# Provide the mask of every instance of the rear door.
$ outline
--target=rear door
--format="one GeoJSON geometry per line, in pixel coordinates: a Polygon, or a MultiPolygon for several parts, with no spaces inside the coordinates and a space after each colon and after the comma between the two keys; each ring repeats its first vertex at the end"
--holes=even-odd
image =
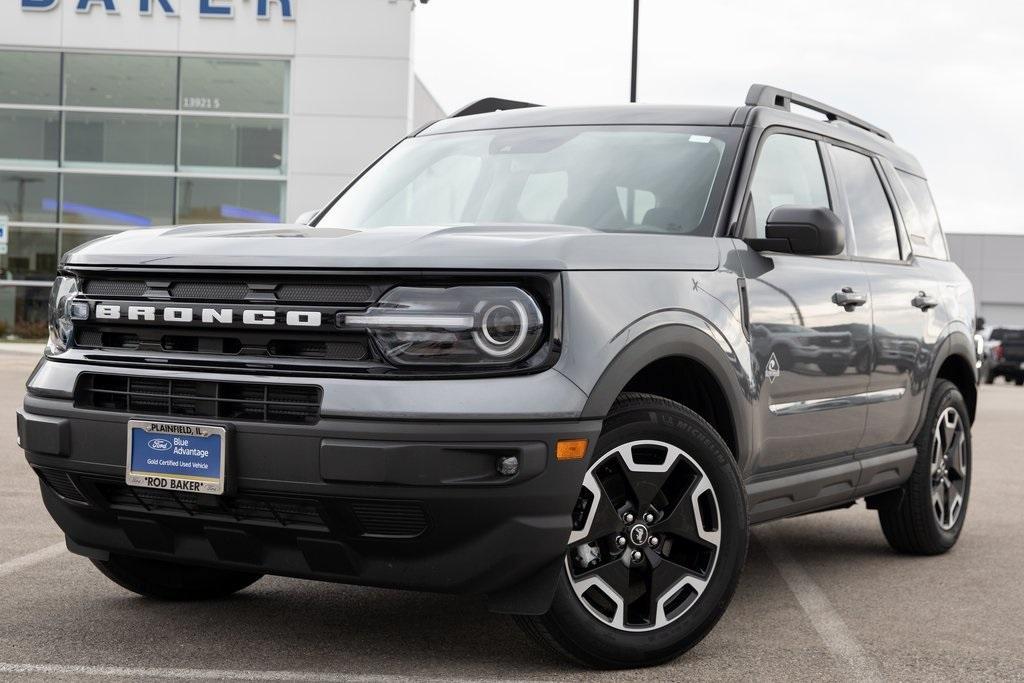
{"type": "MultiPolygon", "coordinates": [[[[770,252],[744,253],[744,272],[749,305],[749,326],[755,375],[759,388],[755,442],[762,446],[756,460],[758,470],[783,468],[826,456],[853,454],[862,436],[866,420],[866,407],[855,400],[867,390],[870,353],[871,300],[865,299],[864,305],[845,307],[834,302],[835,295],[845,292],[867,295],[869,287],[864,269],[847,254],[831,257],[816,257],[770,252]]],[[[762,140],[743,212],[744,237],[763,237],[765,222],[771,209],[782,204],[835,208],[834,189],[829,187],[819,140],[795,132],[768,132],[762,140]]]]}
{"type": "Polygon", "coordinates": [[[864,269],[869,279],[872,304],[873,338],[870,380],[863,400],[867,407],[867,426],[859,448],[864,451],[907,442],[919,416],[929,379],[931,345],[938,336],[944,290],[926,267],[914,257],[895,203],[895,187],[888,182],[880,160],[859,150],[832,143],[829,149],[845,214],[843,218],[853,236],[852,256],[864,269]]]}

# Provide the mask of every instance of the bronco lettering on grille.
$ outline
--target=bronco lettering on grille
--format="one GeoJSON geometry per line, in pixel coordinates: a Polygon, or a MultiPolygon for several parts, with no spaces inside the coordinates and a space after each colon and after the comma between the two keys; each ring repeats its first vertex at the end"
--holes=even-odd
{"type": "MultiPolygon", "coordinates": [[[[154,322],[159,318],[164,323],[191,323],[197,320],[205,324],[218,324],[231,325],[239,318],[243,325],[256,326],[276,325],[278,321],[278,312],[274,310],[264,310],[246,309],[239,311],[229,308],[199,308],[168,306],[158,310],[156,306],[139,306],[135,305],[123,307],[116,304],[96,304],[94,318],[98,320],[121,320],[154,322]]],[[[284,313],[284,325],[290,327],[320,327],[322,323],[322,313],[317,311],[290,310],[284,313]]]]}

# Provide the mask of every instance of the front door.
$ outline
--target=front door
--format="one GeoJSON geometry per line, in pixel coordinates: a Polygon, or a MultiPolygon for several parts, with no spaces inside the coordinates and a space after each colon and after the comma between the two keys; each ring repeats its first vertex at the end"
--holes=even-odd
{"type": "MultiPolygon", "coordinates": [[[[835,257],[815,257],[747,251],[743,259],[749,310],[749,328],[758,398],[755,443],[761,444],[756,469],[776,469],[830,456],[853,455],[864,432],[867,410],[861,399],[868,388],[871,359],[871,307],[868,278],[862,265],[845,254],[835,257]]],[[[763,141],[750,186],[747,207],[744,213],[745,236],[764,236],[764,224],[771,209],[779,205],[833,206],[822,164],[821,146],[813,139],[775,132],[763,141]]]]}

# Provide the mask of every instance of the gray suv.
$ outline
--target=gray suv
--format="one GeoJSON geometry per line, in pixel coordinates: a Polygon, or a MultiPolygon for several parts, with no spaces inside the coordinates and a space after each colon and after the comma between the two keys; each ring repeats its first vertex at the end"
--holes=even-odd
{"type": "Polygon", "coordinates": [[[41,481],[42,499],[75,553],[88,557],[111,580],[139,594],[167,600],[215,599],[243,589],[265,574],[378,586],[485,595],[491,610],[512,615],[535,639],[588,666],[625,667],[664,663],[701,641],[726,610],[744,563],[750,524],[865,502],[877,511],[887,540],[902,553],[937,554],[952,548],[964,524],[971,480],[971,428],[976,408],[973,289],[948,254],[923,170],[885,131],[830,106],[776,88],[754,85],[743,107],[637,106],[550,108],[503,100],[484,100],[404,138],[305,224],[192,226],[128,232],[94,241],[65,255],[52,293],[49,348],[29,380],[18,424],[21,445],[41,481]]]}

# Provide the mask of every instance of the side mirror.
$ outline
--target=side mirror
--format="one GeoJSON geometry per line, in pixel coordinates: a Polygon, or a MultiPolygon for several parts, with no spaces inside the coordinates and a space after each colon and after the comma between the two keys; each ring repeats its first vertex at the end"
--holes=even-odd
{"type": "Polygon", "coordinates": [[[768,216],[765,231],[767,237],[746,239],[747,244],[756,251],[772,251],[802,255],[831,256],[841,254],[845,246],[845,226],[836,214],[826,207],[806,207],[786,205],[774,208],[768,216]]]}
{"type": "Polygon", "coordinates": [[[319,214],[319,210],[311,210],[303,213],[299,215],[297,219],[295,220],[295,224],[302,225],[309,225],[312,220],[319,214]]]}

